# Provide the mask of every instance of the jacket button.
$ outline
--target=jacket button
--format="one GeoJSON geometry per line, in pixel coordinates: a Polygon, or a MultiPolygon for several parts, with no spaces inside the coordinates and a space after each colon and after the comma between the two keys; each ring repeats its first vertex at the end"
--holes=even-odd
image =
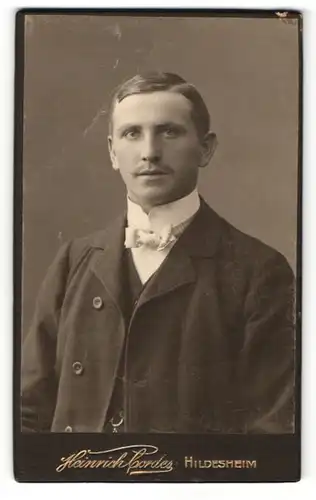
{"type": "Polygon", "coordinates": [[[72,432],[73,430],[71,426],[66,426],[65,428],[65,432],[72,432]]]}
{"type": "Polygon", "coordinates": [[[103,301],[101,297],[97,296],[93,298],[93,307],[98,310],[102,308],[103,304],[103,301]]]}
{"type": "Polygon", "coordinates": [[[73,372],[77,375],[81,375],[83,372],[83,366],[79,361],[75,361],[77,362],[74,362],[72,366],[73,372]]]}

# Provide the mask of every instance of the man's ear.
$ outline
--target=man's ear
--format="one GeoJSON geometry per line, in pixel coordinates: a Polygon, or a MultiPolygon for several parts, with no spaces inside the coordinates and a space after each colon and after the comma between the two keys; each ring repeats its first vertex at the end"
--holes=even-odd
{"type": "Polygon", "coordinates": [[[201,142],[202,148],[202,152],[199,166],[203,168],[204,167],[209,163],[216,149],[218,142],[216,134],[213,132],[209,131],[204,137],[201,142]]]}
{"type": "Polygon", "coordinates": [[[113,169],[115,170],[119,170],[115,153],[113,147],[113,141],[112,136],[108,136],[108,148],[111,161],[113,169]]]}

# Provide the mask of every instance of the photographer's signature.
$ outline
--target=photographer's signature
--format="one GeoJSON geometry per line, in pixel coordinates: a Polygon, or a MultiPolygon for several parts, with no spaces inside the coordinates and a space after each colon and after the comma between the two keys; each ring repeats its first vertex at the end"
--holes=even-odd
{"type": "Polygon", "coordinates": [[[95,451],[88,449],[84,449],[72,454],[67,457],[62,457],[61,462],[56,469],[57,472],[62,472],[66,469],[125,469],[127,475],[134,475],[164,473],[171,472],[174,468],[174,463],[163,454],[159,454],[159,448],[152,445],[146,445],[139,444],[135,445],[130,445],[99,451],[95,451]]]}

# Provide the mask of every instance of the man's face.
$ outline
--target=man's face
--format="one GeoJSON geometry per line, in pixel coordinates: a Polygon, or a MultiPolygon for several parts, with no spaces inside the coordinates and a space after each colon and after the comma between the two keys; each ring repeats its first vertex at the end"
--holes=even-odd
{"type": "Polygon", "coordinates": [[[140,205],[147,211],[156,206],[174,201],[190,193],[197,186],[198,166],[204,166],[210,159],[210,137],[206,138],[204,142],[199,139],[196,128],[191,116],[191,103],[183,95],[166,91],[159,91],[146,94],[137,94],[126,97],[114,106],[112,121],[112,134],[109,138],[109,147],[113,168],[119,170],[127,188],[129,198],[140,205]]]}

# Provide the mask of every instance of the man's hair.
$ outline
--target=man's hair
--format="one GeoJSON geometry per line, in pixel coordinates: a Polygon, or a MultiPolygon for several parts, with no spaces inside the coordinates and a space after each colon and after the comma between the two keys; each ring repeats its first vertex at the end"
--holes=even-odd
{"type": "Polygon", "coordinates": [[[115,92],[112,100],[109,117],[109,127],[110,135],[112,132],[112,117],[115,104],[120,102],[127,97],[132,95],[160,91],[165,91],[174,92],[182,95],[190,101],[192,105],[192,119],[196,127],[199,137],[203,138],[210,128],[210,116],[206,105],[200,94],[194,86],[176,74],[164,72],[150,72],[136,75],[119,86],[115,92]]]}

